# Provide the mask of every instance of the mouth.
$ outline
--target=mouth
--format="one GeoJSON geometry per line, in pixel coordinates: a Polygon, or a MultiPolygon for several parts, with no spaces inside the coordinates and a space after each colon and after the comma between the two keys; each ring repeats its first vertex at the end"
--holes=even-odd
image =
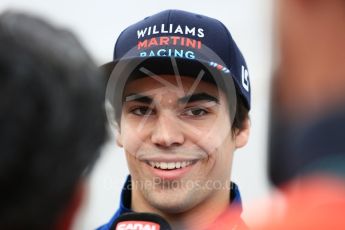
{"type": "Polygon", "coordinates": [[[186,161],[168,162],[164,162],[150,161],[146,161],[147,164],[153,168],[157,169],[166,170],[174,170],[187,167],[191,165],[196,163],[197,160],[188,160],[190,161],[186,161]]]}
{"type": "Polygon", "coordinates": [[[189,172],[198,161],[199,160],[193,160],[173,161],[153,161],[149,160],[151,161],[145,161],[145,163],[151,172],[155,177],[158,177],[165,180],[174,180],[178,179],[182,177],[189,172]]]}

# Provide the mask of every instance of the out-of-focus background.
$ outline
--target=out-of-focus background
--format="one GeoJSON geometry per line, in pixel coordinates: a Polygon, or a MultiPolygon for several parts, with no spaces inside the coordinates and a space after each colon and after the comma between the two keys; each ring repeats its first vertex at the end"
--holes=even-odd
{"type": "MultiPolygon", "coordinates": [[[[239,185],[242,196],[244,208],[244,219],[248,219],[253,214],[246,210],[250,203],[268,194],[270,190],[266,172],[267,125],[268,117],[269,93],[272,59],[272,0],[223,0],[203,1],[191,0],[159,1],[155,0],[137,1],[132,0],[120,1],[61,0],[57,1],[35,0],[28,1],[22,0],[0,0],[0,12],[9,9],[19,10],[32,13],[40,16],[55,24],[68,28],[74,32],[94,58],[96,62],[100,65],[111,60],[116,39],[122,30],[128,26],[150,15],[165,9],[180,9],[206,15],[220,20],[227,26],[244,55],[248,65],[251,79],[252,95],[252,109],[250,113],[252,126],[250,139],[248,145],[244,148],[236,151],[232,173],[232,180],[239,185]]],[[[128,171],[124,155],[121,149],[116,147],[113,136],[104,148],[102,155],[95,167],[88,181],[88,193],[74,226],[75,230],[83,229],[84,230],[93,229],[109,220],[117,208],[119,200],[121,189],[128,171]]]]}

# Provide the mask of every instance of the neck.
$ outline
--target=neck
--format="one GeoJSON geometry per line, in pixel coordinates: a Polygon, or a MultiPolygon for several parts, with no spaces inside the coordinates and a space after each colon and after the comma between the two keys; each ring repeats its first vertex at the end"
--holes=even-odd
{"type": "MultiPolygon", "coordinates": [[[[163,214],[164,218],[167,218],[168,222],[171,224],[173,229],[184,229],[189,230],[200,229],[204,229],[208,226],[215,222],[218,217],[228,209],[230,200],[229,199],[229,192],[227,192],[226,197],[222,195],[223,198],[217,200],[210,198],[202,203],[185,212],[176,214],[163,214]]],[[[211,197],[218,196],[218,197],[221,195],[215,194],[211,197]]]]}
{"type": "Polygon", "coordinates": [[[226,189],[217,190],[212,193],[204,200],[200,203],[190,209],[180,213],[170,213],[163,211],[151,206],[144,198],[138,190],[133,187],[132,194],[132,210],[136,212],[146,212],[155,213],[161,216],[168,221],[172,228],[173,229],[184,229],[186,230],[203,229],[210,225],[222,214],[228,209],[230,201],[230,191],[226,189]]]}

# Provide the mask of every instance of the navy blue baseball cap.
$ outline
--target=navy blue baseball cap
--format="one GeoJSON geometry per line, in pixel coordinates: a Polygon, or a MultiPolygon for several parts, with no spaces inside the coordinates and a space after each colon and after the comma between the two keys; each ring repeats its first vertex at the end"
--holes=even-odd
{"type": "Polygon", "coordinates": [[[140,65],[143,59],[145,62],[162,69],[168,69],[162,60],[170,60],[173,58],[183,63],[185,69],[191,69],[195,68],[195,63],[201,63],[214,72],[220,72],[219,76],[226,78],[231,78],[236,90],[244,100],[244,103],[248,110],[250,109],[250,85],[248,69],[246,63],[242,54],[232,37],[228,29],[219,21],[210,17],[179,10],[165,10],[144,19],[128,27],[121,33],[116,42],[114,50],[113,61],[103,65],[102,67],[108,74],[108,78],[112,75],[116,75],[123,78],[124,74],[114,74],[117,65],[122,62],[132,62],[136,65],[140,65]]]}

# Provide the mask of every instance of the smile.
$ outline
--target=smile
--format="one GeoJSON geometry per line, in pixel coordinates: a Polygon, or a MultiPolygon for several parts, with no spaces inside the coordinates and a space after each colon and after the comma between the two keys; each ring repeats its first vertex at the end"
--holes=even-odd
{"type": "Polygon", "coordinates": [[[154,168],[166,170],[172,170],[177,169],[184,168],[196,162],[194,161],[187,161],[169,162],[162,162],[148,161],[147,163],[152,167],[154,168]]]}
{"type": "Polygon", "coordinates": [[[165,180],[175,180],[180,179],[185,176],[191,171],[192,171],[200,160],[200,159],[181,159],[176,158],[174,159],[170,158],[170,159],[159,157],[158,159],[158,157],[154,159],[150,159],[142,160],[142,162],[145,168],[150,172],[153,177],[158,178],[165,180]]]}

